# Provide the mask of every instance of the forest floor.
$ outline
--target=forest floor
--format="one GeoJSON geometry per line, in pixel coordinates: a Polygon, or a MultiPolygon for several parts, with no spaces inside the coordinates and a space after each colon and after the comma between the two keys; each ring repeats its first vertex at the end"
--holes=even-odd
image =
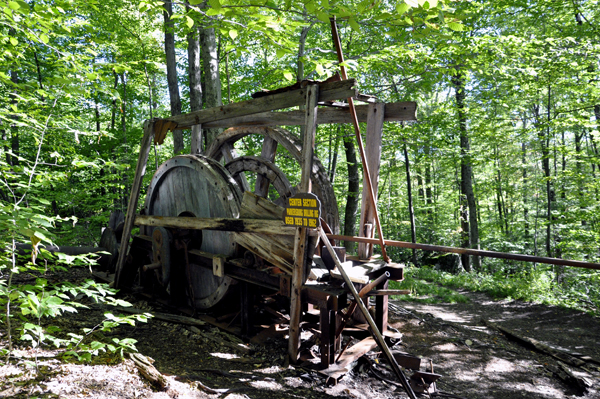
{"type": "MultiPolygon", "coordinates": [[[[359,361],[352,370],[335,385],[327,385],[324,375],[308,368],[291,366],[286,361],[287,341],[283,332],[277,333],[261,345],[247,344],[251,351],[231,349],[238,343],[236,338],[208,324],[193,332],[186,326],[153,319],[132,327],[117,327],[104,338],[135,338],[138,352],[153,359],[155,368],[166,377],[170,387],[162,392],[155,389],[142,377],[131,359],[121,360],[109,355],[99,356],[90,364],[67,362],[56,357],[56,352],[48,350],[42,351],[23,347],[16,351],[17,357],[0,367],[0,397],[23,398],[35,397],[64,398],[215,398],[242,399],[308,398],[313,399],[338,398],[407,398],[401,386],[376,378],[373,368],[384,374],[386,370],[373,361],[359,361]],[[37,369],[23,367],[23,361],[37,359],[37,369]]],[[[588,362],[585,369],[569,366],[575,375],[587,379],[592,385],[585,394],[578,393],[556,378],[552,371],[558,360],[520,345],[483,322],[491,322],[554,347],[576,354],[586,355],[596,360],[600,359],[600,320],[584,313],[551,306],[511,301],[494,301],[484,294],[460,291],[471,301],[457,304],[429,304],[394,302],[390,314],[390,324],[404,335],[397,349],[423,358],[421,370],[433,362],[434,372],[442,375],[437,384],[438,390],[465,398],[563,398],[567,397],[600,398],[600,364],[588,362]]],[[[104,312],[112,309],[96,305],[75,314],[67,314],[51,322],[66,331],[79,331],[84,327],[90,328],[102,320],[104,312]]],[[[123,295],[133,306],[148,311],[165,311],[136,296],[123,295]]],[[[69,278],[76,280],[90,277],[81,268],[69,278]]],[[[1,331],[1,345],[5,345],[6,331],[1,331]]],[[[374,352],[369,352],[371,359],[376,356],[374,352]]]]}

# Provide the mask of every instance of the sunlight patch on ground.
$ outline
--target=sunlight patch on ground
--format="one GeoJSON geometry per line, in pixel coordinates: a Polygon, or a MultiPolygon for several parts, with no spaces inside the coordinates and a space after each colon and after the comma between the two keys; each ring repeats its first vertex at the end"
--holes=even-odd
{"type": "Polygon", "coordinates": [[[237,359],[241,357],[237,355],[229,353],[211,353],[209,354],[213,357],[224,359],[237,359]]]}
{"type": "Polygon", "coordinates": [[[282,391],[284,388],[283,386],[275,381],[271,381],[263,380],[261,381],[256,381],[248,382],[249,385],[257,389],[274,390],[282,391]]]}
{"type": "Polygon", "coordinates": [[[503,373],[515,371],[515,366],[510,362],[504,359],[497,358],[493,358],[485,365],[485,373],[503,373]]]}
{"type": "MultiPolygon", "coordinates": [[[[430,313],[435,317],[446,321],[460,323],[471,323],[475,316],[466,312],[462,312],[460,313],[451,311],[447,308],[442,306],[426,305],[419,305],[418,309],[420,313],[430,313]]],[[[417,308],[408,303],[404,303],[403,307],[413,310],[417,308]]]]}

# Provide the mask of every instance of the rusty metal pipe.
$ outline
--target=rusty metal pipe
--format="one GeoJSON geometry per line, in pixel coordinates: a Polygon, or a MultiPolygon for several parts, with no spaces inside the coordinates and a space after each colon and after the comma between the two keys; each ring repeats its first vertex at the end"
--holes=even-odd
{"type": "MultiPolygon", "coordinates": [[[[416,396],[409,383],[405,375],[392,354],[376,324],[365,305],[361,300],[357,301],[358,306],[368,323],[375,340],[392,366],[392,368],[406,392],[411,399],[416,399],[416,396]]],[[[332,246],[323,230],[319,227],[317,230],[322,240],[325,244],[349,289],[354,297],[358,298],[359,294],[341,264],[332,246]]]]}
{"type": "MultiPolygon", "coordinates": [[[[556,258],[543,257],[528,255],[507,253],[483,250],[478,250],[467,248],[462,248],[425,244],[414,243],[391,240],[385,240],[386,246],[414,249],[471,255],[520,261],[541,263],[557,265],[584,268],[596,270],[600,270],[600,264],[596,263],[581,261],[556,258]]],[[[342,240],[356,242],[361,242],[373,244],[379,244],[379,240],[375,239],[360,237],[339,235],[327,234],[327,238],[337,240],[342,240]]]]}
{"type": "MultiPolygon", "coordinates": [[[[380,244],[383,258],[389,264],[390,260],[386,252],[383,232],[379,216],[376,198],[373,187],[366,157],[363,143],[356,111],[352,97],[348,97],[348,103],[357,142],[363,168],[364,182],[368,189],[369,199],[371,202],[373,207],[378,236],[377,242],[380,244]]],[[[348,79],[345,66],[343,65],[344,61],[343,51],[337,29],[336,20],[335,16],[330,18],[332,35],[334,44],[338,57],[341,75],[344,80],[348,79]]]]}

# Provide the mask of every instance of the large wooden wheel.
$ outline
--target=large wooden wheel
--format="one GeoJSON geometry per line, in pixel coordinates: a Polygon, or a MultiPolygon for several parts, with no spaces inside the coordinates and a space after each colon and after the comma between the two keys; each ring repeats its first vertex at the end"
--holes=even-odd
{"type": "MultiPolygon", "coordinates": [[[[234,127],[226,130],[219,135],[207,149],[206,155],[211,158],[217,160],[224,158],[228,164],[227,169],[233,164],[238,174],[242,171],[250,171],[258,174],[256,184],[256,193],[262,196],[266,196],[268,183],[273,184],[280,197],[285,197],[284,193],[286,190],[277,186],[277,179],[284,181],[279,177],[284,173],[273,164],[278,143],[300,164],[302,156],[302,147],[301,140],[289,131],[280,128],[266,127],[234,127]],[[260,157],[253,157],[252,163],[247,156],[240,160],[234,149],[235,142],[248,135],[259,135],[264,137],[261,155],[260,157]],[[276,180],[271,180],[270,176],[276,180]]],[[[313,191],[320,199],[323,217],[334,233],[339,233],[339,215],[336,198],[332,185],[327,176],[325,169],[317,157],[313,155],[313,172],[311,176],[313,191]]],[[[240,183],[244,189],[248,189],[242,177],[240,183]]]]}
{"type": "MultiPolygon", "coordinates": [[[[147,215],[164,216],[190,216],[208,218],[239,218],[241,199],[241,190],[226,169],[215,160],[200,156],[188,155],[181,155],[168,160],[156,171],[148,188],[144,210],[147,215]]],[[[228,291],[232,281],[229,277],[216,277],[211,270],[193,264],[188,266],[183,262],[172,262],[170,268],[184,268],[188,270],[179,270],[179,275],[183,275],[187,279],[188,299],[197,308],[204,309],[209,308],[221,301],[228,291]]],[[[189,240],[188,246],[212,253],[228,255],[233,255],[236,247],[230,232],[204,230],[189,240]]]]}

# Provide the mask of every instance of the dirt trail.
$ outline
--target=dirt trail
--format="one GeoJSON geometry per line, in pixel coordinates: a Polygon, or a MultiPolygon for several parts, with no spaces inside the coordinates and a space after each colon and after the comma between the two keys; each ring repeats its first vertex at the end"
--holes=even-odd
{"type": "MultiPolygon", "coordinates": [[[[41,375],[9,365],[0,367],[0,397],[97,398],[206,398],[249,399],[309,398],[316,399],[334,398],[393,399],[407,397],[401,388],[376,378],[371,371],[375,362],[360,361],[336,386],[327,386],[322,375],[305,368],[288,366],[286,361],[287,341],[283,334],[275,335],[263,345],[252,347],[251,353],[232,350],[231,337],[208,324],[195,332],[184,326],[158,320],[153,320],[133,327],[120,327],[105,335],[105,339],[130,337],[136,339],[139,352],[154,359],[154,366],[170,380],[172,389],[167,392],[155,392],[141,376],[130,361],[113,364],[86,365],[68,364],[55,358],[53,353],[37,353],[41,375]],[[205,387],[223,391],[207,391],[205,387]],[[224,346],[223,340],[231,342],[224,346]]],[[[545,366],[557,363],[554,359],[522,347],[482,324],[481,319],[491,321],[553,346],[600,359],[600,320],[582,313],[544,305],[527,304],[516,301],[492,301],[485,294],[462,292],[472,300],[468,303],[427,305],[415,303],[391,303],[390,324],[404,334],[402,342],[395,348],[426,359],[420,369],[431,360],[437,373],[443,375],[438,384],[438,389],[466,398],[498,398],[504,399],[537,398],[565,398],[574,393],[554,377],[545,366]]],[[[92,306],[88,309],[50,321],[66,332],[75,332],[96,325],[110,308],[92,306]]],[[[593,387],[582,397],[586,399],[600,398],[600,371],[573,370],[593,382],[593,387]]],[[[150,311],[164,311],[135,296],[125,296],[135,307],[150,311]]],[[[90,276],[83,269],[71,271],[57,281],[64,281],[67,276],[74,284],[90,276]]],[[[33,360],[34,350],[21,348],[22,359],[33,360]]],[[[0,330],[0,345],[4,345],[5,332],[0,330]]]]}
{"type": "MultiPolygon", "coordinates": [[[[546,367],[556,365],[556,360],[549,356],[538,353],[510,340],[498,331],[485,326],[482,320],[496,323],[521,335],[536,339],[549,346],[567,351],[573,354],[582,354],[600,360],[600,320],[582,312],[573,311],[553,306],[525,303],[518,301],[493,301],[483,293],[461,292],[471,300],[467,303],[430,305],[415,303],[397,303],[402,307],[421,318],[424,323],[409,315],[401,316],[392,324],[406,335],[404,341],[407,352],[432,359],[437,371],[444,376],[439,385],[442,389],[470,398],[563,398],[577,394],[556,378],[546,367]]],[[[577,376],[589,379],[593,385],[582,398],[600,398],[600,374],[597,370],[587,371],[571,367],[577,376]]]]}

